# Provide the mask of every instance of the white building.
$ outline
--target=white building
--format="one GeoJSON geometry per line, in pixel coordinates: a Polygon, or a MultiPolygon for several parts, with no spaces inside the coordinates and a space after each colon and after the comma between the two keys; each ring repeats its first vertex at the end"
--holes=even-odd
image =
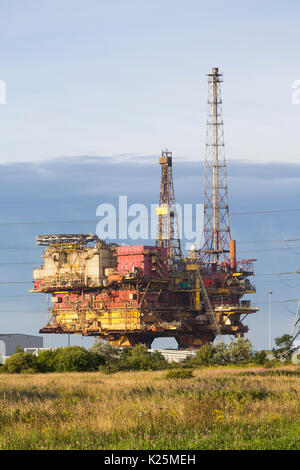
{"type": "Polygon", "coordinates": [[[10,356],[15,353],[18,346],[22,349],[27,348],[43,348],[43,337],[39,336],[30,335],[24,334],[0,334],[0,363],[4,363],[6,359],[10,356]]]}
{"type": "Polygon", "coordinates": [[[148,352],[152,353],[156,352],[160,352],[168,362],[180,362],[188,358],[188,357],[192,357],[196,355],[196,352],[191,350],[185,350],[165,349],[148,349],[148,352]]]}

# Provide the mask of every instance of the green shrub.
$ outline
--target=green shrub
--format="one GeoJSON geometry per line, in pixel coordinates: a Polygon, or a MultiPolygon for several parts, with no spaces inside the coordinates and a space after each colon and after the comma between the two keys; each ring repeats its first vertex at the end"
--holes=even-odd
{"type": "Polygon", "coordinates": [[[37,360],[37,364],[40,372],[46,373],[47,372],[55,372],[56,370],[57,362],[57,358],[59,353],[59,349],[55,349],[51,350],[43,350],[38,353],[37,360]]]}
{"type": "Polygon", "coordinates": [[[217,365],[223,365],[231,362],[231,358],[228,345],[223,343],[224,342],[220,342],[213,346],[215,347],[214,348],[213,363],[217,365]]]}
{"type": "Polygon", "coordinates": [[[120,367],[119,369],[117,362],[116,364],[110,364],[100,365],[98,369],[99,371],[105,374],[112,374],[120,371],[120,367]]]}
{"type": "Polygon", "coordinates": [[[214,361],[214,348],[212,343],[208,343],[200,348],[201,349],[197,350],[196,355],[195,357],[191,358],[191,362],[196,365],[208,365],[213,363],[214,361]]]}
{"type": "Polygon", "coordinates": [[[253,360],[252,345],[249,339],[245,338],[239,338],[234,341],[231,342],[228,349],[229,358],[231,362],[236,363],[248,363],[252,361],[253,360]]]}
{"type": "Polygon", "coordinates": [[[176,368],[178,369],[170,369],[167,373],[165,377],[165,378],[170,379],[183,379],[192,378],[193,376],[193,371],[190,369],[184,368],[186,369],[180,368],[176,368]]]}
{"type": "Polygon", "coordinates": [[[124,348],[121,353],[119,359],[116,363],[119,370],[156,370],[166,368],[168,364],[164,357],[157,350],[152,353],[148,351],[146,346],[142,344],[139,344],[131,348],[124,348]]]}
{"type": "Polygon", "coordinates": [[[251,342],[247,339],[243,338],[239,338],[228,344],[221,342],[215,344],[209,343],[203,346],[197,351],[195,356],[187,359],[184,363],[194,366],[224,365],[231,364],[247,364],[253,361],[254,359],[251,342]]]}
{"type": "Polygon", "coordinates": [[[275,343],[277,347],[277,349],[273,348],[273,352],[275,359],[283,361],[287,361],[291,360],[292,355],[297,348],[293,347],[293,340],[292,336],[288,334],[285,334],[280,337],[275,338],[275,343]]]}
{"type": "Polygon", "coordinates": [[[17,352],[7,359],[5,364],[2,367],[3,372],[16,373],[26,372],[27,373],[35,373],[39,372],[43,373],[52,372],[76,372],[95,371],[99,369],[100,365],[105,365],[106,363],[105,359],[102,355],[95,352],[89,351],[82,347],[76,346],[70,346],[72,347],[58,348],[51,350],[44,350],[40,351],[37,357],[32,354],[23,352],[17,352]]]}
{"type": "Polygon", "coordinates": [[[105,359],[106,363],[110,363],[115,361],[119,354],[118,353],[118,349],[108,343],[107,343],[100,341],[96,341],[89,349],[90,352],[99,354],[105,359]]]}
{"type": "Polygon", "coordinates": [[[16,352],[6,360],[5,367],[9,373],[21,373],[28,372],[33,373],[38,371],[37,357],[32,354],[25,352],[16,352]]]}
{"type": "Polygon", "coordinates": [[[263,365],[265,364],[267,360],[268,360],[267,355],[265,351],[257,351],[254,353],[253,360],[256,364],[263,365]]]}
{"type": "Polygon", "coordinates": [[[110,351],[108,348],[108,356],[105,356],[105,365],[101,364],[99,368],[100,371],[108,374],[120,371],[143,370],[157,370],[169,367],[168,363],[162,355],[162,354],[157,351],[149,352],[144,344],[139,344],[132,347],[124,347],[118,355],[115,351],[110,351]]]}
{"type": "Polygon", "coordinates": [[[104,358],[99,354],[88,351],[84,348],[79,346],[72,346],[64,348],[59,348],[54,362],[55,366],[55,371],[62,372],[75,372],[94,371],[98,369],[100,364],[105,364],[104,358]]]}
{"type": "Polygon", "coordinates": [[[37,364],[39,371],[44,373],[49,372],[61,372],[92,371],[97,370],[101,364],[105,364],[105,360],[103,356],[97,353],[89,351],[82,347],[76,346],[70,346],[72,347],[59,348],[48,350],[40,351],[37,358],[37,364]]]}
{"type": "Polygon", "coordinates": [[[275,367],[277,364],[278,366],[278,361],[274,360],[271,360],[267,358],[264,363],[263,366],[265,368],[269,369],[275,367]]]}

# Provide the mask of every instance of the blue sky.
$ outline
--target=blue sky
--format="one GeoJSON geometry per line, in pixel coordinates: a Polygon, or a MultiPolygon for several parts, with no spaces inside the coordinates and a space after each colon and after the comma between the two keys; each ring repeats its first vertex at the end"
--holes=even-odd
{"type": "Polygon", "coordinates": [[[196,0],[178,1],[113,0],[109,1],[89,0],[40,1],[2,0],[0,6],[1,79],[7,83],[7,104],[0,108],[1,162],[40,160],[62,156],[135,154],[142,155],[154,154],[162,147],[169,146],[178,157],[196,160],[202,157],[204,147],[207,89],[206,75],[213,66],[219,66],[224,75],[223,95],[226,120],[225,134],[228,158],[262,161],[297,161],[297,136],[300,107],[291,103],[291,83],[300,78],[298,21],[300,5],[297,1],[208,2],[196,0]]]}
{"type": "MultiPolygon", "coordinates": [[[[166,0],[139,1],[53,0],[0,0],[0,79],[6,82],[6,105],[0,104],[0,205],[2,222],[32,222],[36,225],[0,225],[2,262],[36,262],[41,251],[33,245],[38,232],[95,232],[95,223],[68,225],[38,225],[42,221],[95,219],[96,207],[100,202],[115,202],[119,194],[127,194],[132,202],[158,202],[159,178],[156,157],[165,146],[173,151],[176,195],[179,202],[202,202],[207,90],[207,73],[216,65],[225,76],[222,88],[226,153],[228,163],[230,206],[232,212],[298,208],[300,168],[299,163],[299,123],[300,105],[292,104],[292,83],[300,78],[299,51],[299,1],[214,2],[166,0]],[[25,247],[7,251],[6,246],[25,247]]],[[[241,255],[258,258],[256,283],[261,312],[247,321],[250,327],[249,337],[257,347],[267,347],[267,290],[274,290],[274,337],[290,330],[296,303],[279,303],[283,299],[297,299],[300,282],[296,276],[264,276],[265,273],[297,271],[299,263],[300,243],[275,243],[271,241],[300,237],[298,211],[287,213],[245,216],[232,215],[232,236],[236,238],[241,255]]],[[[44,309],[45,298],[28,296],[26,284],[0,285],[1,310],[15,310],[8,315],[1,314],[2,331],[35,334],[45,321],[42,313],[21,313],[21,309],[44,309]],[[10,298],[14,293],[23,297],[10,298]]],[[[32,265],[0,265],[0,280],[31,281],[32,265]]]]}

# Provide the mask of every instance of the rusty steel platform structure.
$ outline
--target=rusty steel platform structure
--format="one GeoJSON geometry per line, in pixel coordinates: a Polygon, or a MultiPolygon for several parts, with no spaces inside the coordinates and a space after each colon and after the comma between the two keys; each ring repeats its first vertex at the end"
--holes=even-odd
{"type": "Polygon", "coordinates": [[[43,266],[33,270],[33,287],[30,292],[43,292],[50,296],[52,305],[47,307],[47,321],[40,333],[60,333],[99,337],[118,347],[131,346],[142,342],[149,348],[156,337],[175,337],[179,349],[197,349],[223,335],[243,336],[249,329],[243,322],[247,315],[257,312],[258,308],[251,305],[250,300],[241,300],[245,294],[255,293],[255,288],[249,279],[253,274],[253,260],[236,260],[236,241],[231,239],[230,231],[223,132],[220,85],[223,77],[215,67],[208,76],[209,88],[204,196],[204,240],[201,249],[194,249],[183,255],[178,232],[172,166],[172,153],[164,150],[158,160],[161,167],[161,187],[158,210],[158,232],[155,246],[142,245],[122,246],[106,242],[91,234],[58,234],[37,236],[37,244],[45,246],[43,266]]]}

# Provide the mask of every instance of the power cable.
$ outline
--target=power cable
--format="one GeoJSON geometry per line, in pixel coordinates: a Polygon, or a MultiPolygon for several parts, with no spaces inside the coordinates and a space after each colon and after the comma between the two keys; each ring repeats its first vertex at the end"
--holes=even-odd
{"type": "MultiPolygon", "coordinates": [[[[98,223],[100,220],[91,219],[87,219],[83,220],[77,219],[79,220],[60,221],[62,220],[46,221],[33,221],[27,222],[23,221],[5,222],[0,222],[0,227],[6,227],[24,225],[32,226],[47,225],[64,225],[98,223]]],[[[286,213],[300,211],[300,208],[293,209],[277,209],[254,211],[237,212],[233,212],[229,215],[236,216],[253,215],[279,213],[286,213]]],[[[119,220],[126,220],[132,216],[127,216],[122,218],[120,217],[116,218],[119,220]]],[[[187,218],[196,218],[195,214],[190,216],[184,216],[187,218]]],[[[146,219],[150,219],[147,217],[141,217],[138,219],[146,219]]]]}

